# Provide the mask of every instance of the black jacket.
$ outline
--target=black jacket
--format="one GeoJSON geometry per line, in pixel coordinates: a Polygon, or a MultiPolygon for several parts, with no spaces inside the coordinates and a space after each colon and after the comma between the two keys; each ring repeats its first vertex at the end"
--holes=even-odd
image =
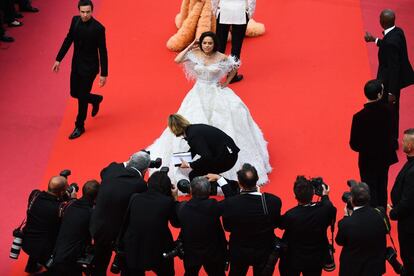
{"type": "Polygon", "coordinates": [[[385,273],[386,234],[387,232],[383,216],[369,206],[366,206],[353,212],[351,216],[342,218],[338,224],[338,232],[336,238],[336,243],[343,246],[340,257],[340,265],[339,276],[377,276],[385,273]]]}
{"type": "Polygon", "coordinates": [[[408,160],[401,170],[397,176],[393,187],[391,193],[391,200],[394,208],[390,212],[390,218],[393,220],[398,220],[398,230],[400,235],[404,233],[410,233],[410,235],[414,235],[414,157],[408,157],[408,160]]]}
{"type": "Polygon", "coordinates": [[[74,44],[74,49],[72,61],[72,71],[84,76],[95,75],[99,73],[99,62],[101,66],[101,76],[108,76],[108,61],[104,26],[99,22],[93,18],[84,23],[79,16],[74,16],[72,19],[69,31],[56,58],[56,60],[60,62],[64,58],[73,41],[74,44]]]}
{"type": "Polygon", "coordinates": [[[168,221],[174,226],[178,225],[176,214],[176,204],[174,198],[154,191],[149,191],[135,195],[131,199],[124,232],[122,245],[126,254],[126,263],[129,269],[133,269],[150,270],[159,265],[163,258],[162,254],[169,251],[174,247],[172,234],[168,226],[168,221]]]}
{"type": "Polygon", "coordinates": [[[117,163],[113,162],[101,171],[101,178],[102,180],[97,198],[95,207],[92,214],[90,226],[90,231],[93,237],[99,232],[99,236],[104,237],[107,241],[111,241],[115,240],[121,227],[124,215],[127,209],[130,198],[133,194],[143,192],[147,190],[147,186],[145,181],[137,171],[125,168],[124,163],[117,163]]]}
{"type": "Polygon", "coordinates": [[[188,142],[193,158],[197,153],[201,158],[191,163],[191,168],[196,169],[207,167],[211,164],[219,163],[220,159],[225,155],[233,153],[238,153],[240,150],[236,145],[232,138],[225,133],[219,129],[212,126],[207,125],[203,124],[193,124],[188,126],[185,133],[187,142],[188,142]]]}
{"type": "Polygon", "coordinates": [[[306,205],[299,205],[289,210],[282,216],[280,228],[285,230],[283,236],[283,240],[288,244],[287,251],[282,256],[281,261],[285,265],[299,270],[317,268],[321,268],[325,262],[328,252],[328,247],[327,228],[335,222],[336,210],[327,196],[323,196],[320,202],[306,205]]]}
{"type": "Polygon", "coordinates": [[[386,93],[398,94],[399,90],[414,83],[414,73],[408,57],[407,46],[405,36],[403,31],[400,27],[396,27],[385,35],[383,39],[379,39],[377,43],[379,48],[378,55],[379,64],[377,78],[383,81],[386,93]]]}
{"type": "Polygon", "coordinates": [[[91,244],[91,237],[89,231],[89,226],[92,209],[92,204],[85,198],[81,198],[69,203],[64,210],[61,226],[56,242],[54,253],[54,261],[56,264],[61,263],[66,263],[75,262],[77,258],[81,256],[87,246],[91,244]]]}
{"type": "Polygon", "coordinates": [[[223,260],[224,264],[224,258],[227,245],[222,225],[220,219],[221,214],[218,203],[215,199],[207,198],[203,199],[193,198],[187,202],[180,202],[177,206],[177,214],[181,230],[180,237],[183,242],[185,255],[184,258],[184,262],[188,265],[194,266],[203,264],[207,262],[211,262],[223,260]]]}
{"type": "Polygon", "coordinates": [[[275,195],[264,193],[268,210],[268,215],[265,215],[260,195],[252,194],[246,194],[242,193],[237,195],[225,198],[220,204],[222,209],[222,216],[224,229],[230,233],[229,246],[230,261],[235,261],[250,264],[267,258],[273,247],[273,243],[275,238],[274,229],[279,225],[280,221],[281,200],[275,195]]]}
{"type": "Polygon", "coordinates": [[[393,136],[393,131],[395,123],[395,116],[389,105],[380,101],[365,104],[363,109],[356,113],[353,117],[350,138],[350,145],[353,150],[359,153],[359,169],[369,169],[386,166],[396,163],[398,160],[396,152],[398,146],[398,142],[393,136]]]}
{"type": "Polygon", "coordinates": [[[59,199],[55,196],[43,191],[34,190],[29,197],[29,204],[34,194],[40,192],[40,193],[34,201],[32,207],[27,213],[27,220],[26,225],[23,230],[24,234],[23,245],[23,250],[30,256],[39,261],[44,262],[48,260],[52,254],[60,226],[59,208],[63,201],[59,199]]]}

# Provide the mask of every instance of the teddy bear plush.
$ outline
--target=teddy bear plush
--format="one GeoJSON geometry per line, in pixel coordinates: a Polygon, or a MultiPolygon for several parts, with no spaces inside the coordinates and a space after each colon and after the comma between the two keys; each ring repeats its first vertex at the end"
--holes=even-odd
{"type": "MultiPolygon", "coordinates": [[[[212,11],[212,5],[211,0],[182,0],[180,11],[175,18],[175,23],[178,30],[167,42],[167,48],[172,51],[181,51],[191,43],[194,39],[199,37],[203,32],[210,31],[215,31],[216,27],[216,19],[212,11]]],[[[248,37],[253,37],[262,35],[265,31],[265,28],[264,24],[257,22],[253,19],[250,19],[247,26],[246,35],[248,37]]],[[[230,34],[228,39],[231,39],[230,34]]]]}

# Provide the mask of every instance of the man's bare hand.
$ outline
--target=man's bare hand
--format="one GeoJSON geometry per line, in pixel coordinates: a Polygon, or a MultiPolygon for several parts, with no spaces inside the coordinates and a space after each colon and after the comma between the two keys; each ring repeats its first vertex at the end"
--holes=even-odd
{"type": "Polygon", "coordinates": [[[52,67],[52,72],[56,72],[55,73],[59,72],[60,67],[60,63],[59,61],[55,61],[55,62],[52,67]]]}
{"type": "Polygon", "coordinates": [[[99,87],[103,87],[106,83],[107,79],[107,77],[100,76],[99,85],[99,87]]]}
{"type": "Polygon", "coordinates": [[[182,162],[180,166],[180,168],[191,168],[189,163],[187,162],[182,159],[181,162],[182,160],[182,162]]]}
{"type": "Polygon", "coordinates": [[[373,42],[375,41],[375,37],[374,36],[373,37],[371,33],[367,32],[366,31],[364,38],[366,42],[373,42]]]}
{"type": "Polygon", "coordinates": [[[213,174],[211,173],[209,174],[208,174],[205,176],[209,182],[214,182],[218,181],[219,178],[220,180],[221,176],[217,174],[213,174]]]}

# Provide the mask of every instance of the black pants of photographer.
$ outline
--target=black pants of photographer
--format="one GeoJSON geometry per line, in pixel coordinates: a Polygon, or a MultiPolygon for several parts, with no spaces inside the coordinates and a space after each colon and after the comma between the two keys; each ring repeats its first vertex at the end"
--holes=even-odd
{"type": "MultiPolygon", "coordinates": [[[[242,263],[238,263],[234,261],[230,263],[230,269],[229,276],[237,276],[246,275],[248,271],[250,265],[248,264],[242,263]]],[[[262,273],[267,263],[267,259],[266,259],[261,262],[256,263],[250,266],[253,266],[253,276],[262,276],[262,273]]]]}
{"type": "MultiPolygon", "coordinates": [[[[162,263],[156,267],[150,270],[157,274],[155,275],[164,276],[173,276],[175,275],[174,266],[174,261],[173,257],[168,259],[163,259],[162,263]]],[[[133,269],[126,267],[121,271],[121,276],[145,276],[145,271],[140,269],[133,269]]]]}
{"type": "Polygon", "coordinates": [[[304,269],[300,270],[293,268],[286,268],[280,267],[280,275],[283,276],[301,276],[299,275],[308,276],[321,276],[322,274],[322,268],[316,268],[304,269]]]}
{"type": "Polygon", "coordinates": [[[46,275],[57,276],[82,276],[82,271],[80,267],[74,262],[72,263],[58,264],[54,264],[52,268],[50,269],[48,274],[46,275]]]}
{"type": "Polygon", "coordinates": [[[185,273],[184,276],[198,276],[200,270],[202,266],[207,274],[207,275],[212,276],[225,276],[225,265],[224,261],[218,263],[216,262],[207,262],[202,265],[193,265],[189,265],[184,262],[185,273]]]}
{"type": "Polygon", "coordinates": [[[407,233],[401,233],[401,231],[398,232],[398,236],[400,247],[400,251],[401,257],[404,267],[405,272],[404,276],[414,276],[414,250],[413,252],[414,244],[414,235],[410,233],[408,236],[407,233]]]}
{"type": "Polygon", "coordinates": [[[86,120],[88,108],[88,104],[97,104],[101,101],[102,96],[91,93],[92,86],[95,79],[96,75],[87,76],[83,76],[75,72],[71,72],[70,81],[70,95],[78,100],[78,112],[75,124],[76,127],[80,128],[84,128],[84,121],[86,120]]]}
{"type": "Polygon", "coordinates": [[[189,174],[190,181],[196,177],[199,176],[203,176],[209,173],[213,173],[218,174],[225,172],[231,169],[236,164],[238,157],[238,153],[233,153],[229,154],[227,150],[218,158],[217,158],[210,163],[212,164],[208,164],[202,168],[198,169],[193,169],[189,174]]]}
{"type": "Polygon", "coordinates": [[[103,238],[98,235],[95,235],[94,239],[95,245],[95,251],[94,268],[92,272],[92,276],[106,276],[106,272],[110,262],[112,254],[112,241],[109,241],[103,238]]]}

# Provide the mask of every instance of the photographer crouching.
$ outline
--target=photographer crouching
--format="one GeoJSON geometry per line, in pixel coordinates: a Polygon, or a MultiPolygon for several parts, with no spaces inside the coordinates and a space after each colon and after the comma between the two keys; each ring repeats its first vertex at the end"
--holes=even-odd
{"type": "Polygon", "coordinates": [[[303,176],[298,176],[295,181],[293,190],[298,204],[299,205],[289,210],[282,216],[280,228],[285,230],[283,237],[283,242],[289,244],[281,256],[279,268],[281,276],[298,276],[302,273],[304,275],[314,276],[321,275],[323,269],[330,271],[334,269],[335,265],[333,261],[333,253],[332,245],[329,244],[327,236],[327,230],[329,226],[333,227],[336,216],[336,209],[332,204],[328,197],[329,191],[329,186],[325,184],[321,178],[307,179],[303,176]],[[322,199],[317,203],[312,202],[314,195],[318,196],[322,199]]]}
{"type": "Polygon", "coordinates": [[[82,260],[88,261],[85,256],[91,256],[89,252],[92,240],[89,231],[89,224],[93,206],[99,190],[99,183],[95,180],[90,180],[85,183],[82,189],[82,197],[76,200],[70,201],[62,208],[61,213],[62,221],[55,248],[53,255],[53,265],[51,269],[51,275],[62,276],[82,276],[82,265],[90,265],[91,257],[88,264],[81,263],[82,260]]]}
{"type": "Polygon", "coordinates": [[[27,264],[25,268],[25,272],[30,273],[34,273],[38,272],[45,267],[53,252],[61,221],[59,214],[60,207],[63,202],[68,201],[70,197],[76,198],[76,189],[71,189],[65,176],[60,175],[52,177],[49,182],[47,191],[33,190],[29,196],[27,212],[27,219],[25,227],[22,230],[24,235],[22,248],[29,256],[27,264]]]}
{"type": "Polygon", "coordinates": [[[339,221],[336,239],[337,244],[343,246],[340,257],[340,267],[339,276],[379,276],[385,273],[386,247],[386,240],[387,228],[384,219],[385,214],[381,213],[379,209],[375,209],[369,206],[370,198],[370,192],[367,184],[360,182],[352,185],[350,190],[349,203],[345,209],[345,215],[343,219],[339,221]]]}

